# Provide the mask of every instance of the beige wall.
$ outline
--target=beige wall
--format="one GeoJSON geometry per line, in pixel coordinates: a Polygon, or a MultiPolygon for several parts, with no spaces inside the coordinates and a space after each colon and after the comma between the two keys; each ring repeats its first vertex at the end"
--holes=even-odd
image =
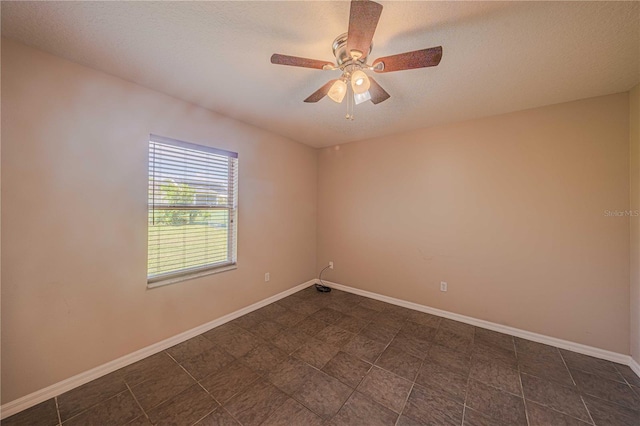
{"type": "Polygon", "coordinates": [[[2,40],[2,402],[5,403],[246,306],[311,279],[315,275],[317,155],[313,149],[147,89],[9,41],[2,40]],[[149,134],[152,133],[239,152],[240,175],[238,269],[152,290],[146,290],[147,151],[149,134]],[[264,272],[271,273],[271,282],[264,283],[264,272]]]}
{"type": "MultiPolygon", "coordinates": [[[[631,356],[640,364],[640,217],[632,215],[630,227],[631,234],[630,243],[631,245],[630,249],[631,289],[630,295],[631,305],[631,356]]],[[[630,92],[630,193],[630,211],[635,212],[640,211],[640,85],[636,85],[630,92]]]]}
{"type": "Polygon", "coordinates": [[[323,149],[319,154],[318,213],[318,265],[334,260],[336,269],[328,272],[325,279],[373,292],[543,334],[626,354],[629,350],[629,217],[605,217],[604,210],[627,210],[629,205],[629,152],[628,93],[624,93],[551,106],[323,149]],[[448,281],[448,293],[439,292],[439,281],[448,281]]]}

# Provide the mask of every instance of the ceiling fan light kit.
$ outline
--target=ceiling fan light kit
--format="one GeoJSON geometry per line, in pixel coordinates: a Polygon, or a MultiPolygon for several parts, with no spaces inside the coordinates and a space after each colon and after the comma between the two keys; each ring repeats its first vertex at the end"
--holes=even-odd
{"type": "Polygon", "coordinates": [[[332,48],[335,59],[335,64],[325,61],[304,58],[273,53],[270,63],[326,70],[339,70],[343,73],[339,79],[331,80],[303,101],[309,103],[315,103],[327,96],[336,103],[341,103],[347,97],[347,119],[353,120],[353,106],[370,100],[374,105],[382,102],[391,97],[374,79],[366,74],[365,70],[381,73],[436,66],[440,63],[442,52],[441,46],[379,58],[369,65],[366,61],[373,47],[372,41],[382,10],[382,5],[368,0],[352,0],[350,7],[350,12],[348,32],[340,35],[334,40],[332,48]]]}

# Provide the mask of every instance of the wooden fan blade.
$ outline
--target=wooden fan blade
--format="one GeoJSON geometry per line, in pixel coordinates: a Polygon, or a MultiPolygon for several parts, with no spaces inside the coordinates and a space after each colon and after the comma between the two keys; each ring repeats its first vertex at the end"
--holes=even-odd
{"type": "Polygon", "coordinates": [[[361,58],[365,58],[369,53],[372,41],[382,10],[383,6],[372,1],[364,0],[353,0],[351,3],[347,42],[347,52],[358,51],[361,58]]]}
{"type": "Polygon", "coordinates": [[[326,65],[333,66],[331,62],[324,61],[291,56],[279,54],[273,54],[271,57],[271,63],[276,64],[292,66],[304,67],[308,68],[321,69],[326,65]]]}
{"type": "Polygon", "coordinates": [[[427,67],[436,66],[439,64],[442,57],[442,46],[436,47],[399,54],[376,59],[373,64],[374,71],[379,72],[388,72],[427,67]],[[376,65],[381,63],[385,66],[381,69],[377,69],[376,65]]]}
{"type": "Polygon", "coordinates": [[[370,84],[369,91],[371,97],[371,101],[374,105],[382,102],[390,98],[390,95],[371,77],[369,77],[370,84]]]}
{"type": "Polygon", "coordinates": [[[312,94],[307,98],[303,101],[309,103],[313,103],[317,102],[326,96],[329,91],[331,87],[337,80],[338,79],[334,79],[329,81],[319,89],[312,94]]]}

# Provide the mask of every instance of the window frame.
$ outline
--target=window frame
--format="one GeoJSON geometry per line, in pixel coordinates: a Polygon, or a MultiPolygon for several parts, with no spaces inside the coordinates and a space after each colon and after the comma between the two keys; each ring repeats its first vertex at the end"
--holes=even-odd
{"type": "Polygon", "coordinates": [[[147,208],[147,288],[153,288],[231,270],[237,269],[237,252],[238,184],[238,153],[208,146],[191,143],[162,136],[150,134],[148,140],[148,161],[147,165],[148,177],[147,182],[155,197],[156,190],[151,178],[157,176],[152,159],[152,144],[159,144],[177,147],[204,153],[223,156],[231,159],[228,170],[227,185],[232,186],[232,199],[228,201],[227,206],[216,206],[194,203],[193,208],[187,207],[183,204],[163,205],[160,209],[155,202],[151,202],[152,197],[148,193],[147,208]],[[175,210],[205,210],[212,211],[227,210],[227,255],[224,261],[206,264],[149,276],[150,256],[150,215],[159,210],[171,210],[171,206],[175,210]]]}

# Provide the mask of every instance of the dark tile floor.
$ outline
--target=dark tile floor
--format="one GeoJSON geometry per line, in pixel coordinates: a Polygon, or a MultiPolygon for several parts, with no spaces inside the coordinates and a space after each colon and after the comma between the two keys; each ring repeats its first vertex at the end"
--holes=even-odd
{"type": "Polygon", "coordinates": [[[151,424],[200,425],[366,425],[640,425],[640,379],[626,366],[586,356],[336,290],[324,295],[311,287],[120,370],[3,420],[1,425],[147,425],[151,424]]]}

